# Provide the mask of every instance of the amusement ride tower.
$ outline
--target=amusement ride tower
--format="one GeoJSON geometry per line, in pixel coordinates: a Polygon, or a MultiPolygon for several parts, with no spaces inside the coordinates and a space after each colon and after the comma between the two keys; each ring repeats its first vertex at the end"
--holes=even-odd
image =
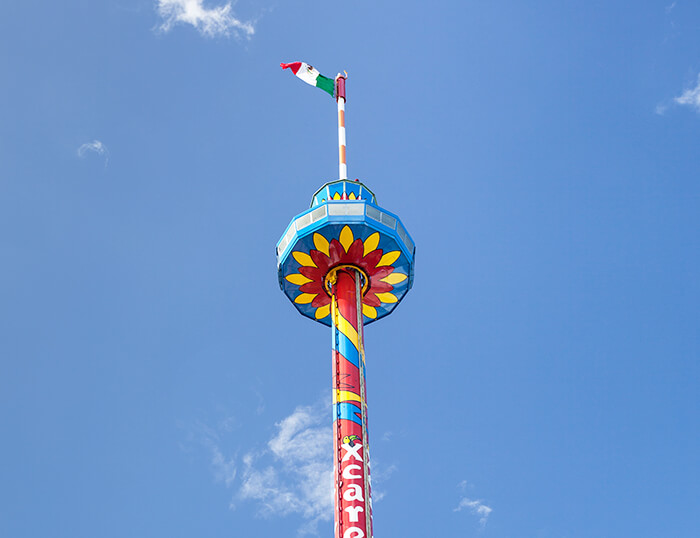
{"type": "Polygon", "coordinates": [[[294,217],[276,246],[279,286],[301,314],[331,327],[332,333],[335,538],[373,538],[365,373],[364,326],[390,314],[412,286],[415,245],[398,217],[379,206],[373,193],[362,182],[348,180],[345,158],[345,77],[338,75],[334,80],[324,77],[308,64],[296,62],[281,67],[291,69],[297,77],[330,93],[338,102],[340,180],[328,182],[312,196],[311,208],[294,217]]]}

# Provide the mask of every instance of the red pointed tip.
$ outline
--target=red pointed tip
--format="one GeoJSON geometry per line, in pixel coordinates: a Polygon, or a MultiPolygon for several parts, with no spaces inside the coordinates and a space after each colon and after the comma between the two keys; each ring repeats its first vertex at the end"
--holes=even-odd
{"type": "Polygon", "coordinates": [[[301,66],[301,62],[293,62],[291,63],[280,63],[281,68],[283,69],[287,69],[287,68],[291,69],[294,74],[296,75],[301,66]]]}

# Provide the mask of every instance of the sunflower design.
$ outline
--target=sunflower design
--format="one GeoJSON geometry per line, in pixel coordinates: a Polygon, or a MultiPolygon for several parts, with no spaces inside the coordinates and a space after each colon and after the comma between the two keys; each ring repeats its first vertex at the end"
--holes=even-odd
{"type": "Polygon", "coordinates": [[[342,229],[338,238],[328,239],[319,233],[314,233],[313,240],[314,248],[307,253],[293,250],[292,255],[299,264],[298,272],[285,277],[287,281],[299,287],[300,294],[293,301],[298,304],[308,304],[315,309],[315,318],[320,320],[329,316],[331,299],[326,280],[332,269],[341,266],[351,266],[360,270],[364,277],[362,313],[370,319],[377,319],[377,308],[384,304],[398,303],[398,297],[392,293],[394,286],[406,280],[408,275],[395,271],[393,265],[402,253],[398,250],[386,252],[378,248],[380,241],[380,235],[377,231],[365,239],[355,238],[349,226],[345,225],[342,229]]]}

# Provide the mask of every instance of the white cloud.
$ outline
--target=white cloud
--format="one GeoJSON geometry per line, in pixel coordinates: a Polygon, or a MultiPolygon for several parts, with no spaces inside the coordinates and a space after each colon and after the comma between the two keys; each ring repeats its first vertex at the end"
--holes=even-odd
{"type": "Polygon", "coordinates": [[[655,108],[655,113],[658,115],[664,115],[668,107],[666,104],[660,103],[662,104],[658,104],[655,108]]]}
{"type": "Polygon", "coordinates": [[[333,514],[332,433],[327,421],[326,406],[299,407],[290,415],[276,425],[277,433],[267,444],[268,449],[258,454],[248,453],[243,459],[242,483],[238,493],[240,499],[257,501],[259,515],[266,517],[277,515],[299,514],[306,520],[306,524],[298,530],[300,534],[316,534],[318,522],[330,520],[333,514]]]}
{"type": "Polygon", "coordinates": [[[379,464],[374,459],[374,463],[372,466],[372,475],[371,473],[372,490],[371,497],[374,504],[381,502],[386,497],[386,491],[380,488],[398,469],[397,465],[391,464],[386,468],[379,464]]]}
{"type": "Polygon", "coordinates": [[[204,0],[157,0],[157,11],[163,21],[159,29],[165,32],[169,31],[173,26],[179,23],[189,24],[193,26],[203,35],[210,37],[231,35],[232,30],[235,35],[243,35],[250,38],[256,31],[251,23],[242,21],[233,14],[230,2],[222,6],[208,8],[204,6],[204,0]]]}
{"type": "MultiPolygon", "coordinates": [[[[251,503],[257,516],[265,518],[296,515],[305,520],[297,532],[301,535],[319,535],[319,523],[332,521],[334,513],[333,492],[333,435],[328,400],[312,406],[299,406],[288,416],[276,424],[274,433],[262,448],[246,452],[241,459],[222,447],[230,444],[231,440],[234,426],[238,426],[238,421],[231,417],[219,421],[215,429],[198,421],[188,434],[188,441],[195,440],[209,450],[211,467],[215,479],[236,491],[228,507],[233,510],[242,503],[251,503]]],[[[385,468],[375,464],[372,469],[373,485],[373,499],[376,503],[384,497],[384,493],[378,489],[397,469],[393,464],[385,468]]]]}
{"type": "Polygon", "coordinates": [[[109,152],[106,146],[102,142],[98,140],[94,140],[94,141],[82,144],[78,149],[77,153],[80,158],[83,158],[87,152],[94,152],[101,156],[105,156],[105,167],[109,159],[109,152]]]}
{"type": "MultiPolygon", "coordinates": [[[[234,456],[226,457],[220,447],[221,442],[220,437],[216,430],[211,428],[204,424],[198,422],[189,436],[190,439],[196,435],[202,444],[209,449],[211,456],[210,462],[213,470],[215,479],[226,484],[227,487],[233,483],[237,475],[237,467],[234,456]]],[[[225,432],[230,432],[235,422],[234,417],[228,417],[219,422],[219,430],[225,432]]]]}
{"type": "Polygon", "coordinates": [[[87,151],[94,151],[100,155],[104,155],[107,151],[107,149],[102,142],[98,140],[93,140],[95,141],[82,144],[77,150],[78,156],[83,157],[87,151]]]}
{"type": "Polygon", "coordinates": [[[256,413],[257,415],[261,415],[265,410],[265,400],[261,392],[255,388],[254,387],[251,389],[256,396],[258,401],[258,406],[257,404],[256,413]]]}
{"type": "Polygon", "coordinates": [[[212,455],[212,459],[211,463],[215,470],[216,479],[224,482],[226,486],[230,486],[236,478],[237,470],[235,462],[232,458],[226,458],[218,447],[219,446],[211,445],[212,455]]]}
{"type": "Polygon", "coordinates": [[[685,90],[679,97],[674,98],[674,102],[681,105],[685,105],[690,106],[694,108],[700,113],[700,76],[699,74],[697,83],[695,87],[690,89],[685,90]]]}
{"type": "Polygon", "coordinates": [[[480,500],[475,500],[465,497],[463,497],[457,507],[453,510],[457,512],[467,509],[475,516],[479,517],[479,522],[483,528],[486,524],[489,516],[492,511],[492,508],[486,505],[480,500]]]}

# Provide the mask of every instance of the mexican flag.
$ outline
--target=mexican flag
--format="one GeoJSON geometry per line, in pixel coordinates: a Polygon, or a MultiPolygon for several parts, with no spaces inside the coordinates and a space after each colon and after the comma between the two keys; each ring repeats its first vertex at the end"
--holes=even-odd
{"type": "Polygon", "coordinates": [[[320,74],[319,71],[312,66],[304,62],[293,62],[288,64],[282,63],[280,64],[283,70],[289,68],[298,78],[311,85],[321,89],[334,97],[335,91],[335,83],[334,79],[328,78],[320,74]]]}

